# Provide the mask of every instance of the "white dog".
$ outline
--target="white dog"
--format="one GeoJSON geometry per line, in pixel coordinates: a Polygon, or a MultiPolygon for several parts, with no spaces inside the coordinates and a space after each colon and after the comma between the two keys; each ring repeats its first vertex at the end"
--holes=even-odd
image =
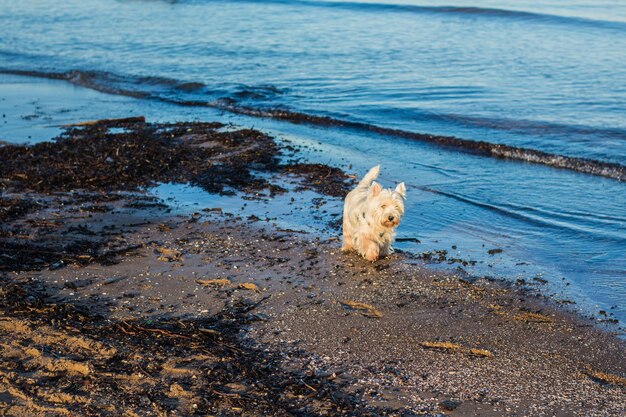
{"type": "Polygon", "coordinates": [[[343,214],[343,251],[354,249],[367,260],[374,261],[381,257],[393,252],[391,245],[395,236],[395,229],[399,224],[404,212],[404,203],[406,195],[406,188],[404,183],[399,183],[395,190],[384,189],[374,181],[379,173],[380,165],[372,168],[352,191],[346,196],[343,214]]]}

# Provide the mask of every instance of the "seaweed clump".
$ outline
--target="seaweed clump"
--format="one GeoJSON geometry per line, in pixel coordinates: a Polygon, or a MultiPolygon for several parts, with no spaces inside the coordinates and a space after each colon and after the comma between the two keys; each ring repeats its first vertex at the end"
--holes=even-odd
{"type": "MultiPolygon", "coordinates": [[[[105,120],[69,126],[63,134],[52,142],[44,142],[30,146],[22,145],[8,145],[0,148],[0,189],[31,190],[44,193],[63,192],[78,189],[93,191],[111,191],[115,190],[134,191],[160,182],[195,183],[206,187],[208,191],[221,192],[224,184],[237,188],[243,186],[243,181],[224,182],[224,175],[219,174],[226,169],[230,176],[249,179],[254,177],[250,169],[269,169],[275,165],[278,148],[270,137],[260,132],[247,129],[238,131],[224,131],[221,123],[186,122],[166,124],[148,123],[142,118],[105,120]]],[[[246,189],[259,189],[267,187],[268,183],[262,179],[256,179],[246,184],[246,189]]]]}

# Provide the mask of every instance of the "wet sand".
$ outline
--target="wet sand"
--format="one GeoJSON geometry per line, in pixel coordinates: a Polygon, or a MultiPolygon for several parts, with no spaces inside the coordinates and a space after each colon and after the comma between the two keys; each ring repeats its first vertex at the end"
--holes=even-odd
{"type": "Polygon", "coordinates": [[[238,193],[255,200],[286,191],[285,182],[327,198],[341,196],[351,185],[351,178],[336,168],[301,163],[294,148],[282,148],[263,133],[214,123],[150,124],[137,117],[72,126],[57,141],[28,147],[8,146],[0,147],[0,221],[1,292],[0,315],[0,409],[7,415],[280,415],[621,416],[626,411],[625,342],[543,299],[497,281],[474,280],[430,269],[424,262],[401,252],[373,264],[339,250],[339,241],[281,228],[257,217],[239,218],[216,208],[182,216],[141,189],[157,182],[188,182],[215,193],[238,193]]]}

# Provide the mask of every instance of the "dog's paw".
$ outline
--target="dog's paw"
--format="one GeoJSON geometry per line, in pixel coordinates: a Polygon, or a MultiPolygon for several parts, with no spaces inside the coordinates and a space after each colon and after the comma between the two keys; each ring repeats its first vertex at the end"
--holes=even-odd
{"type": "Polygon", "coordinates": [[[352,246],[348,244],[344,244],[341,248],[341,251],[346,252],[347,252],[353,249],[353,247],[352,246]]]}
{"type": "Polygon", "coordinates": [[[366,251],[364,258],[369,261],[373,262],[377,260],[379,258],[380,252],[379,248],[376,245],[372,244],[368,247],[367,253],[366,251]]]}
{"type": "Polygon", "coordinates": [[[366,254],[364,258],[367,260],[371,262],[375,262],[378,258],[378,255],[376,254],[366,254]]]}

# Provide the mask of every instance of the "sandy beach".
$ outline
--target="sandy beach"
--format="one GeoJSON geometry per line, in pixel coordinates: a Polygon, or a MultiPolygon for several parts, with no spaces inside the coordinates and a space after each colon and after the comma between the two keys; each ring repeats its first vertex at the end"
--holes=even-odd
{"type": "Polygon", "coordinates": [[[317,211],[328,201],[340,199],[353,183],[354,173],[300,160],[297,148],[285,148],[263,132],[210,122],[153,123],[135,115],[123,119],[95,121],[67,127],[57,140],[30,146],[6,145],[0,148],[0,220],[1,294],[0,317],[0,405],[3,415],[25,416],[80,415],[186,415],[523,416],[621,416],[626,410],[625,341],[562,309],[553,301],[499,281],[466,277],[433,269],[415,256],[401,252],[373,263],[341,251],[338,237],[328,239],[293,229],[280,228],[271,218],[238,217],[217,206],[184,215],[142,190],[157,183],[190,183],[216,194],[238,193],[250,201],[293,193],[295,211],[299,192],[319,193],[317,211]]]}

